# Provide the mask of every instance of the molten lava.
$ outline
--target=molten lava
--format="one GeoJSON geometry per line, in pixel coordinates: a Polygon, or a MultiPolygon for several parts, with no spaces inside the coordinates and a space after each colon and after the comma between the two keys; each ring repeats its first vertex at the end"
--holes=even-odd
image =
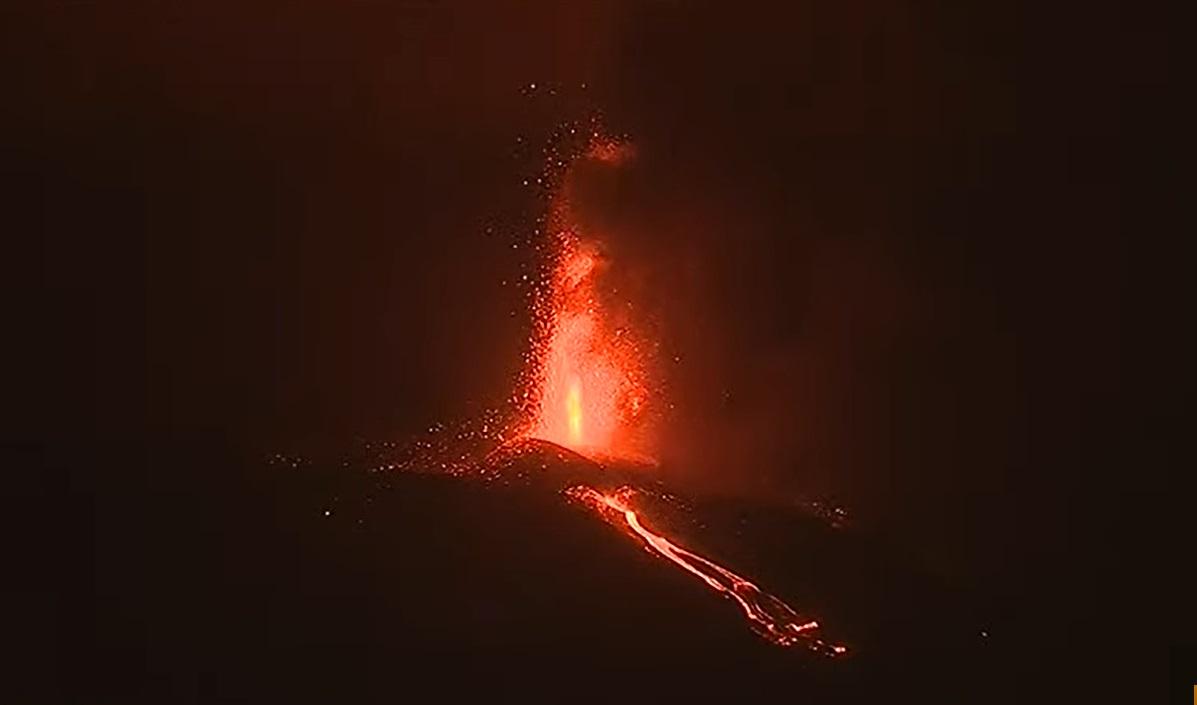
{"type": "Polygon", "coordinates": [[[731,598],[737,603],[755,631],[770,642],[780,646],[803,644],[812,650],[828,656],[836,656],[847,652],[846,647],[826,642],[817,636],[818,621],[804,619],[780,599],[760,590],[755,584],[707,559],[676,545],[668,539],[647,529],[630,503],[635,494],[631,487],[624,486],[612,494],[605,494],[587,486],[575,486],[566,490],[567,496],[595,510],[614,523],[622,520],[635,536],[644,542],[645,550],[667,559],[700,579],[710,588],[731,598]]]}
{"type": "Polygon", "coordinates": [[[583,444],[583,431],[582,427],[583,413],[581,403],[581,380],[575,376],[571,378],[566,404],[569,426],[569,439],[571,443],[579,446],[583,444]]]}

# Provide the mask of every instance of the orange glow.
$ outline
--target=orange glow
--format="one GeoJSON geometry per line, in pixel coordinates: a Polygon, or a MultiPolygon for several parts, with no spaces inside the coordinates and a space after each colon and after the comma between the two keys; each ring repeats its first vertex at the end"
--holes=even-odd
{"type": "Polygon", "coordinates": [[[630,503],[635,491],[626,486],[611,494],[605,494],[587,486],[576,486],[566,490],[567,496],[597,511],[610,521],[617,522],[621,519],[636,537],[643,541],[646,550],[670,561],[703,581],[708,587],[733,599],[738,605],[755,632],[770,642],[780,646],[804,645],[810,649],[828,656],[836,656],[847,652],[846,647],[826,642],[817,636],[819,625],[817,621],[803,618],[783,601],[761,590],[753,583],[716,563],[676,545],[668,539],[646,528],[630,503]]]}

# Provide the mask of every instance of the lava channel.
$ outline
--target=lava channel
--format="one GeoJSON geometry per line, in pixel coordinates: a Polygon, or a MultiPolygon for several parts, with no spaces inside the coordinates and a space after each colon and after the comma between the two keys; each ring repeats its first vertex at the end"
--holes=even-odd
{"type": "Polygon", "coordinates": [[[612,524],[625,525],[650,553],[664,558],[700,579],[710,588],[734,600],[739,606],[754,632],[775,645],[786,647],[802,645],[817,653],[830,657],[838,656],[847,652],[846,646],[830,643],[820,638],[818,621],[805,619],[780,599],[764,591],[747,579],[703,557],[685,549],[645,527],[630,502],[635,492],[631,487],[625,486],[610,494],[605,494],[591,487],[579,485],[565,489],[566,496],[596,511],[612,524]]]}

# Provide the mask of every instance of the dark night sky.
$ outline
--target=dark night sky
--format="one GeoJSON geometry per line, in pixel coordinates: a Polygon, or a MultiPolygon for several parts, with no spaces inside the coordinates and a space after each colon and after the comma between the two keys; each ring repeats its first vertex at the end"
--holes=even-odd
{"type": "MultiPolygon", "coordinates": [[[[1131,305],[1137,238],[1166,229],[1161,207],[1174,193],[1143,182],[1166,169],[1155,145],[1130,143],[1156,102],[1171,56],[1144,21],[1094,7],[1079,15],[1010,3],[929,7],[890,2],[743,4],[354,2],[173,3],[120,10],[106,3],[49,2],[5,43],[27,69],[7,89],[12,115],[9,165],[40,232],[49,308],[66,322],[39,325],[55,375],[16,387],[30,402],[8,425],[22,441],[50,431],[55,464],[96,447],[133,459],[130,475],[66,480],[103,526],[102,496],[202,484],[236,496],[241,467],[172,470],[142,458],[203,446],[250,454],[292,444],[338,445],[353,437],[402,438],[435,421],[466,415],[505,396],[518,366],[526,321],[520,292],[508,285],[529,256],[509,245],[537,204],[519,180],[539,165],[516,142],[537,146],[556,124],[601,110],[610,128],[633,136],[641,155],[615,200],[595,204],[612,223],[612,249],[645,273],[666,347],[683,358],[669,370],[672,399],[682,408],[663,451],[695,488],[744,495],[831,491],[911,553],[996,606],[1047,604],[1099,574],[1085,504],[1114,487],[1144,499],[1161,487],[1118,470],[1127,457],[1149,458],[1156,419],[1125,420],[1101,410],[1129,393],[1128,374],[1164,314],[1156,305],[1131,305]],[[1131,442],[1101,449],[1093,441],[1116,436],[1131,442]]],[[[1088,596],[1072,605],[1078,614],[1098,604],[1088,596]]],[[[1157,299],[1175,286],[1160,276],[1157,299]]]]}

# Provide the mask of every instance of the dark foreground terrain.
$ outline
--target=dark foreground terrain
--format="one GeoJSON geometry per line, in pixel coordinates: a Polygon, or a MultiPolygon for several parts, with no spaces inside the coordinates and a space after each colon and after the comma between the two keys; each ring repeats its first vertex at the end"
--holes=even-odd
{"type": "Polygon", "coordinates": [[[863,702],[909,693],[931,701],[988,700],[1023,688],[1031,663],[1022,658],[1030,633],[988,634],[957,589],[933,578],[877,541],[793,510],[698,501],[689,516],[705,530],[678,542],[707,552],[826,625],[826,636],[851,647],[850,658],[833,660],[771,646],[750,632],[734,605],[552,490],[553,482],[486,483],[441,476],[393,474],[384,478],[337,465],[243,456],[231,451],[178,447],[152,453],[148,467],[174,470],[155,475],[117,475],[97,493],[111,500],[95,512],[91,490],[77,487],[74,526],[60,526],[64,547],[73,528],[92,541],[80,549],[95,560],[81,568],[53,560],[62,573],[60,637],[55,685],[65,700],[105,702],[303,702],[424,701],[430,694],[532,702],[681,700],[863,702]],[[220,485],[237,462],[251,482],[235,488],[220,485]]]}

